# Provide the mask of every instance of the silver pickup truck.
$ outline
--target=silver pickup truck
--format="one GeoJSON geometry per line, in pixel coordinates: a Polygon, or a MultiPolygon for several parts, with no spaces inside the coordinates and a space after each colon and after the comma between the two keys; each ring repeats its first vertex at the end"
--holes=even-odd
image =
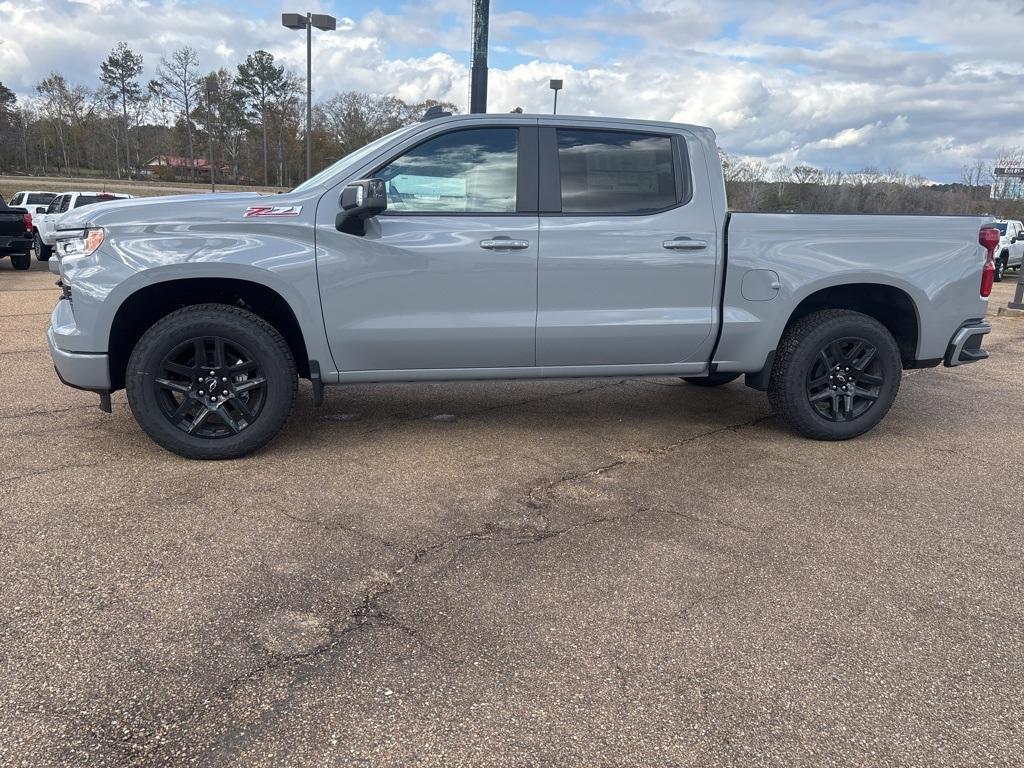
{"type": "Polygon", "coordinates": [[[57,373],[70,386],[96,391],[109,411],[111,392],[125,387],[131,409],[142,428],[161,446],[182,456],[213,459],[242,456],[268,443],[284,424],[294,404],[298,377],[308,378],[317,404],[325,385],[372,382],[607,376],[678,376],[700,387],[722,385],[744,375],[746,385],[766,392],[779,417],[808,438],[835,440],[859,436],[882,420],[897,395],[903,369],[969,363],[988,357],[981,345],[999,232],[983,217],[854,216],[730,213],[713,131],[672,123],[558,116],[428,114],[425,119],[361,148],[285,195],[230,194],[130,200],[72,211],[61,219],[55,263],[63,293],[46,332],[57,373]]]}

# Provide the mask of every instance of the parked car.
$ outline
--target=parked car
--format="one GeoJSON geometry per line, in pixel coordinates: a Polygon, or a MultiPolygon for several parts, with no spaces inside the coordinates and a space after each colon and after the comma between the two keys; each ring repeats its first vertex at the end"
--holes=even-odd
{"type": "Polygon", "coordinates": [[[23,191],[15,194],[11,199],[8,204],[13,207],[19,207],[24,208],[34,216],[42,215],[46,210],[53,199],[57,197],[57,193],[37,191],[23,191]]]}
{"type": "Polygon", "coordinates": [[[362,148],[285,194],[266,197],[251,193],[132,200],[73,211],[59,221],[57,270],[65,293],[53,311],[47,337],[58,375],[69,385],[100,392],[102,408],[109,410],[109,392],[125,388],[136,421],[158,445],[186,457],[213,459],[243,456],[265,445],[285,423],[296,397],[297,375],[311,380],[316,404],[325,384],[485,379],[672,375],[702,386],[721,386],[743,375],[748,386],[765,391],[780,419],[810,439],[852,439],[877,425],[897,397],[903,370],[981,361],[998,234],[990,217],[728,213],[725,183],[711,129],[663,122],[516,114],[442,116],[408,126],[362,148]]]}
{"type": "Polygon", "coordinates": [[[91,205],[117,200],[130,199],[131,195],[125,194],[101,192],[65,192],[54,197],[48,205],[44,213],[35,218],[34,247],[38,261],[48,261],[51,257],[56,235],[56,221],[68,211],[91,205]]]}
{"type": "Polygon", "coordinates": [[[10,256],[13,268],[19,270],[24,270],[30,267],[30,251],[32,243],[32,215],[23,208],[15,208],[8,205],[0,195],[0,257],[10,256]]]}
{"type": "Polygon", "coordinates": [[[997,248],[995,281],[999,282],[1004,278],[1006,268],[1014,268],[1020,271],[1024,260],[1024,223],[1016,220],[997,220],[995,224],[1000,232],[1000,242],[997,248]]]}

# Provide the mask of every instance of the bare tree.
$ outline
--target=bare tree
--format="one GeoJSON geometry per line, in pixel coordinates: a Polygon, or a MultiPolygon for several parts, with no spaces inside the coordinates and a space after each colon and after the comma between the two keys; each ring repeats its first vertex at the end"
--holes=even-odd
{"type": "Polygon", "coordinates": [[[195,158],[192,128],[192,110],[196,106],[201,88],[198,75],[198,54],[193,48],[186,46],[172,52],[170,60],[162,58],[158,71],[158,81],[161,87],[160,92],[177,108],[179,117],[184,126],[186,138],[186,150],[189,166],[191,181],[195,182],[195,158]]]}

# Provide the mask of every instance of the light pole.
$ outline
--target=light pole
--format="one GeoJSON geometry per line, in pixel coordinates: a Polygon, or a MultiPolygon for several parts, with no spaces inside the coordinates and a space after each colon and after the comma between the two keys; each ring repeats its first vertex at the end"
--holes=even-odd
{"type": "Polygon", "coordinates": [[[557,114],[557,107],[558,91],[562,89],[563,85],[563,81],[560,79],[551,79],[549,83],[550,88],[554,93],[553,114],[557,114]]]}
{"type": "Polygon", "coordinates": [[[312,154],[311,131],[312,127],[311,54],[312,39],[311,34],[314,27],[323,31],[332,31],[336,29],[336,18],[331,15],[306,13],[307,14],[284,13],[282,17],[282,25],[287,28],[295,30],[305,29],[307,33],[307,79],[306,132],[305,140],[306,148],[306,179],[310,178],[312,174],[312,154]]]}

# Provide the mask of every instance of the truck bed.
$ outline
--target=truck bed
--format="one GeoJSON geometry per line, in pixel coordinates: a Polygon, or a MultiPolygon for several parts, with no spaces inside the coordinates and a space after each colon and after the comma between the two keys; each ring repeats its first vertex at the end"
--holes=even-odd
{"type": "Polygon", "coordinates": [[[902,301],[901,296],[911,301],[919,318],[925,314],[930,322],[918,325],[914,348],[902,350],[907,367],[937,364],[965,318],[983,319],[988,303],[979,296],[979,280],[986,253],[978,244],[978,230],[992,218],[984,216],[848,215],[735,212],[726,221],[726,263],[720,339],[713,359],[720,371],[747,371],[765,364],[765,350],[773,350],[794,308],[806,302],[809,307],[823,292],[840,290],[874,296],[880,305],[902,301]]]}

